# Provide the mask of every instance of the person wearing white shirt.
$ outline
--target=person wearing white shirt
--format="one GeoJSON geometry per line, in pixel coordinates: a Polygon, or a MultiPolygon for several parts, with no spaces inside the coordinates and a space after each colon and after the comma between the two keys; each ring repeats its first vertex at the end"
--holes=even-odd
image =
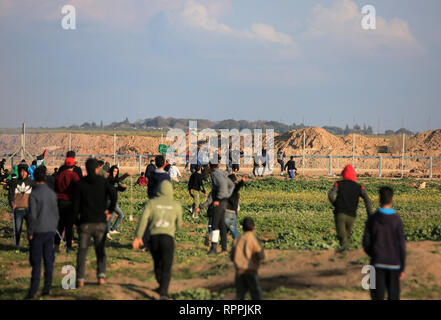
{"type": "Polygon", "coordinates": [[[182,177],[182,176],[177,166],[176,167],[176,163],[173,163],[168,172],[170,176],[171,180],[176,181],[178,181],[178,177],[182,177]]]}

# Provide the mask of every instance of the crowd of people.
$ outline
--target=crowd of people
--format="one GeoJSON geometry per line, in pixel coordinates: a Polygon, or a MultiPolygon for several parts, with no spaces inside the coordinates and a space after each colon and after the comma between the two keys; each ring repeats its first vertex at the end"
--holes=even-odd
{"type": "MultiPolygon", "coordinates": [[[[118,204],[118,193],[126,190],[128,186],[122,182],[130,175],[120,175],[119,167],[94,158],[88,159],[85,164],[86,175],[76,163],[75,152],[69,151],[62,166],[50,174],[42,162],[33,164],[30,168],[24,160],[16,166],[16,176],[10,175],[6,183],[9,204],[12,209],[15,250],[19,252],[23,223],[27,224],[30,261],[32,268],[30,289],[26,298],[34,298],[39,288],[42,258],[44,262],[44,282],[43,295],[50,295],[55,254],[60,251],[60,243],[64,244],[67,253],[73,252],[74,228],[78,232],[78,245],[76,275],[76,284],[78,288],[85,286],[85,268],[88,249],[92,238],[97,261],[96,275],[99,285],[106,284],[106,240],[117,234],[124,215],[118,204]]],[[[239,166],[227,165],[227,170],[221,170],[218,163],[203,164],[198,160],[189,166],[191,173],[188,183],[188,192],[193,201],[190,211],[194,219],[198,219],[202,210],[206,210],[208,219],[206,243],[209,248],[207,255],[217,255],[220,241],[220,255],[227,255],[227,233],[231,233],[233,241],[229,256],[234,264],[236,271],[235,281],[237,298],[243,300],[248,291],[253,299],[263,299],[258,274],[259,265],[264,258],[263,246],[255,234],[254,220],[246,216],[241,223],[243,231],[241,236],[237,225],[240,208],[240,191],[246,185],[247,177],[238,178],[239,166]],[[206,183],[211,183],[211,193],[206,192],[206,183]]],[[[380,208],[373,213],[371,202],[364,186],[358,183],[355,169],[349,164],[342,172],[343,179],[335,183],[327,195],[334,208],[334,219],[341,252],[350,249],[351,233],[360,199],[363,198],[368,217],[363,238],[363,247],[376,271],[376,289],[371,289],[372,299],[384,299],[387,290],[389,299],[399,299],[400,281],[404,276],[406,252],[402,220],[392,208],[394,191],[388,187],[380,188],[380,208]]],[[[154,263],[154,273],[159,286],[157,291],[161,299],[167,299],[175,248],[175,233],[182,227],[183,212],[181,204],[174,199],[173,182],[182,177],[177,166],[160,155],[150,162],[136,183],[147,188],[146,203],[135,233],[132,245],[135,250],[142,249],[151,253],[154,263]]],[[[277,160],[281,167],[281,175],[287,170],[289,179],[294,180],[296,167],[293,157],[284,165],[285,154],[279,149],[277,160]]],[[[263,166],[263,172],[269,164],[268,160],[258,162],[255,157],[253,173],[259,176],[258,167],[263,166]]],[[[3,159],[0,163],[0,175],[8,174],[3,159]]],[[[264,151],[261,159],[269,159],[264,151]]]]}

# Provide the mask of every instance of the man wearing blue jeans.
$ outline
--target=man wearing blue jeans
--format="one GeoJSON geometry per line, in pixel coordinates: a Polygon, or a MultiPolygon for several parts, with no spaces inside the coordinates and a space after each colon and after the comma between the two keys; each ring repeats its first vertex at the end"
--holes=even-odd
{"type": "Polygon", "coordinates": [[[22,229],[24,219],[28,225],[28,218],[29,196],[32,191],[33,182],[30,180],[28,172],[28,166],[24,163],[18,164],[17,170],[19,178],[15,180],[11,180],[11,183],[9,187],[8,198],[9,203],[13,213],[14,224],[15,230],[14,238],[15,242],[15,249],[18,253],[20,249],[20,240],[22,229]]]}
{"type": "MultiPolygon", "coordinates": [[[[116,231],[119,225],[123,219],[124,215],[118,205],[117,204],[113,213],[112,211],[112,215],[107,225],[107,231],[111,233],[117,233],[114,231],[116,231]],[[117,218],[112,227],[112,224],[115,212],[117,214],[117,218]]],[[[110,201],[108,201],[108,205],[110,205],[110,201]]]]}
{"type": "Polygon", "coordinates": [[[53,269],[55,257],[54,250],[54,237],[58,226],[59,216],[57,200],[57,196],[53,190],[45,183],[46,177],[46,166],[40,166],[34,172],[34,179],[36,184],[29,197],[29,219],[28,230],[30,245],[30,263],[32,267],[30,290],[25,299],[33,299],[36,295],[40,284],[41,262],[42,256],[44,261],[44,281],[43,296],[49,295],[51,290],[52,282],[53,269]]]}
{"type": "Polygon", "coordinates": [[[291,156],[289,161],[287,162],[286,166],[286,170],[287,170],[291,181],[293,181],[295,177],[295,173],[297,170],[293,155],[291,156]]]}

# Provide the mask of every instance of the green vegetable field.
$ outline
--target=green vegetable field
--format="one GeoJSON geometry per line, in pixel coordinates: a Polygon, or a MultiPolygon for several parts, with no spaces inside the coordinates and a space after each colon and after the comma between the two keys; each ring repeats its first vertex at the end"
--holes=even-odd
{"type": "MultiPolygon", "coordinates": [[[[353,248],[343,255],[336,254],[334,249],[338,246],[331,206],[326,195],[335,180],[326,177],[302,178],[292,182],[279,178],[249,179],[241,192],[239,220],[248,215],[255,219],[258,237],[263,241],[267,259],[262,266],[261,278],[265,297],[271,299],[369,299],[369,294],[361,288],[361,266],[370,262],[360,247],[367,213],[361,200],[352,236],[353,248]]],[[[87,281],[93,284],[79,290],[63,290],[60,285],[63,275],[60,270],[63,265],[70,264],[75,265],[75,254],[60,253],[56,259],[53,299],[155,299],[152,289],[156,287],[152,270],[152,260],[149,253],[133,250],[131,246],[138,219],[142,213],[146,198],[146,188],[135,186],[131,192],[130,181],[136,181],[136,177],[125,181],[129,186],[127,191],[119,194],[119,203],[125,217],[120,227],[121,234],[113,236],[107,243],[108,275],[108,286],[113,290],[105,290],[94,284],[95,257],[93,250],[89,251],[87,281]],[[128,221],[131,213],[134,221],[128,221]]],[[[404,284],[404,298],[440,298],[438,289],[441,284],[441,269],[421,273],[421,266],[427,262],[441,267],[441,181],[428,181],[425,190],[416,188],[421,181],[413,180],[391,180],[367,178],[359,180],[366,188],[375,208],[378,207],[378,189],[382,186],[392,186],[395,191],[395,208],[403,219],[408,244],[409,262],[410,273],[404,284]]],[[[207,231],[205,212],[195,221],[189,211],[191,201],[187,189],[187,177],[179,182],[174,182],[175,196],[182,204],[184,211],[184,228],[177,232],[176,240],[177,244],[170,290],[173,299],[213,299],[234,298],[234,270],[228,256],[207,257],[203,239],[207,231]]],[[[29,284],[30,273],[27,251],[17,254],[12,251],[13,244],[10,215],[6,198],[6,192],[2,190],[0,197],[0,299],[23,299],[29,284]]],[[[23,246],[26,251],[27,242],[22,235],[23,246]]],[[[229,250],[232,244],[229,236],[229,250]]]]}

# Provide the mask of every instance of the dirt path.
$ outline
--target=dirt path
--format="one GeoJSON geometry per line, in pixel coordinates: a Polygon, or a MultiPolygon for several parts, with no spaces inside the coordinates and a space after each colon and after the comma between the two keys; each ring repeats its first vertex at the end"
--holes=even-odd
{"type": "MultiPolygon", "coordinates": [[[[260,269],[261,284],[266,298],[275,299],[369,299],[369,293],[361,288],[361,283],[363,276],[360,269],[369,262],[361,248],[344,254],[336,254],[333,250],[327,251],[297,251],[267,250],[266,255],[266,261],[260,269]]],[[[402,295],[404,299],[441,299],[441,243],[426,241],[408,243],[408,259],[405,279],[402,283],[402,295]]],[[[153,291],[157,286],[155,280],[145,281],[134,278],[129,275],[120,275],[109,278],[107,287],[112,299],[154,299],[159,296],[153,291]]],[[[172,280],[170,287],[170,293],[191,289],[202,288],[217,292],[226,291],[222,298],[227,299],[234,299],[234,271],[232,266],[220,275],[211,277],[207,279],[198,277],[189,279],[172,280]]],[[[147,268],[134,265],[133,271],[147,268]]],[[[196,270],[202,272],[204,268],[199,265],[196,270]]],[[[224,261],[228,261],[227,256],[224,261]]]]}

